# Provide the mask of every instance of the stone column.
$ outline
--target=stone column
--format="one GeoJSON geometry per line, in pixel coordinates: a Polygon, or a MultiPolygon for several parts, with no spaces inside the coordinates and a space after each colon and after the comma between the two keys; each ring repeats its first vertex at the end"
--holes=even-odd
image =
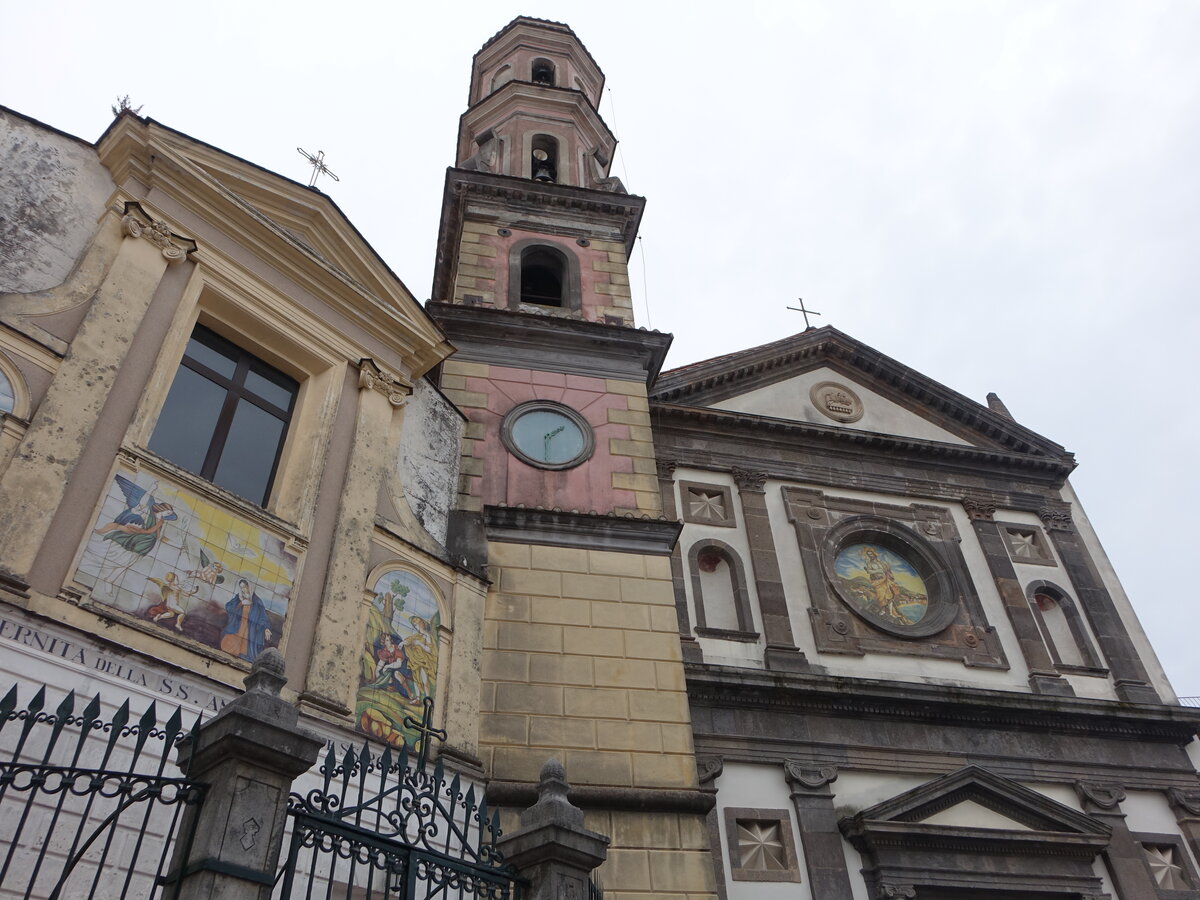
{"type": "Polygon", "coordinates": [[[343,482],[321,607],[301,701],[343,715],[350,713],[349,703],[357,682],[359,648],[363,635],[363,594],[380,487],[394,449],[389,440],[393,414],[403,407],[413,388],[400,378],[382,372],[371,359],[363,359],[360,363],[358,406],[350,455],[343,482]]]}
{"type": "Polygon", "coordinates": [[[765,500],[764,485],[767,475],[734,467],[732,473],[737,487],[746,529],[766,644],[764,662],[767,669],[798,672],[808,672],[810,667],[804,654],[795,646],[775,547],[765,500]]]}
{"type": "Polygon", "coordinates": [[[1124,788],[1119,785],[1080,781],[1076,783],[1076,790],[1082,802],[1083,811],[1112,828],[1112,837],[1103,854],[1117,894],[1123,900],[1138,900],[1159,896],[1145,859],[1145,851],[1128,829],[1120,804],[1127,797],[1124,788]]]}
{"type": "Polygon", "coordinates": [[[1055,666],[1019,580],[1007,550],[1005,538],[993,518],[997,506],[986,500],[968,497],[961,500],[971,522],[995,583],[1008,618],[1030,673],[1028,681],[1035,693],[1065,696],[1074,696],[1074,691],[1069,682],[1060,675],[1055,666]]]}
{"type": "Polygon", "coordinates": [[[1168,792],[1168,800],[1174,813],[1181,832],[1187,841],[1195,857],[1200,860],[1200,788],[1190,789],[1171,788],[1168,792]]]}
{"type": "Polygon", "coordinates": [[[28,586],[28,576],[78,461],[95,428],[114,381],[168,265],[182,263],[196,244],[173,234],[165,223],[149,220],[138,208],[132,209],[122,218],[123,242],[24,437],[0,481],[0,496],[7,498],[0,506],[0,585],[19,592],[28,586]]]}
{"type": "Polygon", "coordinates": [[[584,815],[567,798],[568,787],[563,766],[556,760],[550,760],[542,767],[538,789],[538,801],[520,814],[521,828],[498,841],[498,847],[508,862],[530,881],[530,890],[523,895],[528,900],[585,900],[589,897],[588,886],[592,871],[606,860],[609,838],[583,828],[584,815]]]}
{"type": "Polygon", "coordinates": [[[200,728],[194,740],[180,745],[178,765],[194,779],[209,786],[202,805],[189,809],[179,835],[191,835],[191,840],[178,840],[167,884],[168,895],[181,900],[207,900],[216,896],[225,900],[268,900],[273,889],[287,817],[287,802],[292,780],[311,768],[325,742],[297,725],[298,711],[278,696],[285,682],[283,656],[271,647],[260,654],[245,681],[247,691],[200,728]]]}
{"type": "Polygon", "coordinates": [[[853,891],[846,866],[842,835],[838,827],[833,794],[829,786],[837,779],[837,769],[831,766],[814,767],[788,761],[784,767],[797,817],[809,880],[810,895],[821,900],[853,900],[853,891]]]}
{"type": "MultiPolygon", "coordinates": [[[[684,662],[703,662],[702,649],[693,633],[688,612],[684,582],[685,576],[680,546],[677,541],[671,552],[670,563],[679,631],[682,656],[684,662]]],[[[670,520],[677,520],[680,516],[675,502],[674,473],[677,463],[672,460],[660,459],[656,461],[664,517],[670,520]]]]}
{"type": "Polygon", "coordinates": [[[1090,556],[1074,524],[1067,504],[1056,504],[1042,509],[1039,514],[1060,556],[1069,578],[1077,593],[1079,604],[1089,619],[1113,678],[1117,695],[1122,700],[1143,703],[1160,703],[1161,699],[1149,682],[1149,677],[1110,595],[1094,568],[1090,556]]]}

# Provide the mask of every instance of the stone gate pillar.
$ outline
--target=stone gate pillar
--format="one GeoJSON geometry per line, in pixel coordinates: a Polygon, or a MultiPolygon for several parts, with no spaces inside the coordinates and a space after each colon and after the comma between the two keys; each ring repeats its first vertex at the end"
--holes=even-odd
{"type": "Polygon", "coordinates": [[[541,769],[537,803],[520,814],[521,829],[502,838],[498,845],[506,860],[532,883],[526,900],[589,900],[588,888],[591,872],[606,860],[609,838],[583,828],[584,813],[568,801],[565,774],[562,764],[552,758],[541,769]]]}
{"type": "Polygon", "coordinates": [[[297,725],[298,711],[278,695],[286,681],[282,653],[270,647],[259,655],[245,681],[248,690],[201,727],[194,739],[179,746],[179,765],[194,780],[207,785],[206,797],[200,807],[190,809],[179,833],[165,895],[183,900],[198,900],[218,897],[222,900],[268,900],[272,891],[287,818],[287,801],[292,781],[313,766],[325,741],[297,725]]]}

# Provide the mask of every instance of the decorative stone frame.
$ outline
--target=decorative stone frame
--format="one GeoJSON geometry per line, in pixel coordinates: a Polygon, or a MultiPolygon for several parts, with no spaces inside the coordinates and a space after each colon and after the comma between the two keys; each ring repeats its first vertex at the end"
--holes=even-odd
{"type": "Polygon", "coordinates": [[[832,592],[849,610],[872,626],[900,638],[913,639],[932,636],[942,631],[954,621],[958,612],[953,578],[944,563],[916,533],[897,523],[875,516],[856,516],[845,520],[826,534],[822,548],[822,565],[827,582],[832,592]],[[897,625],[865,610],[843,591],[836,569],[836,560],[843,548],[854,543],[873,543],[893,551],[910,563],[925,583],[928,594],[928,607],[922,619],[911,625],[897,625]]]}
{"type": "Polygon", "coordinates": [[[818,490],[789,486],[781,488],[788,519],[794,526],[810,601],[809,618],[818,652],[861,656],[868,652],[955,659],[968,666],[1004,669],[1010,668],[997,634],[988,621],[960,546],[961,538],[948,508],[915,503],[902,506],[849,498],[831,497],[818,490]],[[934,617],[914,628],[884,627],[855,610],[839,595],[833,563],[840,544],[851,534],[875,535],[903,548],[909,558],[918,557],[927,568],[934,617]]]}
{"type": "Polygon", "coordinates": [[[0,410],[0,422],[9,417],[23,421],[27,421],[31,413],[30,391],[24,376],[14,360],[9,358],[5,353],[0,352],[0,373],[9,383],[13,396],[13,407],[11,411],[0,410]]]}
{"type": "Polygon", "coordinates": [[[533,400],[521,403],[515,406],[504,415],[501,425],[501,440],[508,451],[523,462],[535,468],[554,471],[575,468],[590,459],[595,450],[595,436],[592,427],[579,412],[564,404],[548,400],[533,400]],[[570,460],[562,463],[550,463],[534,459],[522,451],[513,438],[512,429],[517,420],[526,414],[538,410],[545,410],[555,412],[568,418],[580,429],[584,442],[583,450],[570,460]]]}
{"type": "MultiPolygon", "coordinates": [[[[1131,835],[1142,849],[1148,845],[1171,846],[1175,851],[1175,859],[1179,861],[1180,865],[1191,884],[1188,889],[1171,889],[1155,886],[1156,896],[1160,900],[1193,900],[1200,889],[1200,880],[1189,854],[1180,835],[1139,832],[1135,832],[1131,835]]],[[[1149,883],[1154,884],[1153,874],[1147,858],[1146,865],[1150,876],[1149,883]]]]}
{"type": "MultiPolygon", "coordinates": [[[[569,312],[578,314],[582,308],[582,295],[579,259],[573,252],[558,243],[541,238],[528,238],[514,243],[509,249],[508,268],[508,297],[507,308],[518,311],[525,307],[533,308],[535,304],[521,304],[522,256],[525,251],[534,248],[549,250],[563,257],[564,267],[563,303],[560,307],[536,306],[541,311],[551,315],[554,311],[569,312]]],[[[560,181],[562,178],[562,160],[559,164],[560,181]]]]}
{"type": "Polygon", "coordinates": [[[1026,596],[1042,637],[1049,651],[1056,668],[1064,672],[1100,676],[1108,676],[1108,670],[1103,664],[1088,634],[1075,601],[1062,588],[1046,580],[1035,580],[1026,586],[1026,596]],[[1076,665],[1063,662],[1039,607],[1033,600],[1037,593],[1046,593],[1058,603],[1063,612],[1077,648],[1084,661],[1084,665],[1076,665]]]}
{"type": "Polygon", "coordinates": [[[758,640],[759,635],[754,626],[744,565],[735,549],[723,542],[713,539],[703,539],[693,544],[688,553],[688,566],[690,574],[696,621],[695,632],[698,636],[749,642],[758,640]],[[699,570],[699,555],[706,551],[715,551],[724,558],[731,571],[735,610],[739,626],[736,630],[708,627],[699,570]]]}
{"type": "Polygon", "coordinates": [[[1020,565],[1036,565],[1057,567],[1057,563],[1041,528],[1035,525],[1008,522],[996,521],[996,525],[1005,539],[1005,546],[1013,563],[1020,565]],[[1016,554],[1011,536],[1014,531],[1032,535],[1034,539],[1034,546],[1040,554],[1038,557],[1024,557],[1016,554]]]}
{"type": "Polygon", "coordinates": [[[736,881],[771,882],[802,882],[789,810],[783,809],[727,807],[723,811],[726,838],[725,847],[728,859],[731,878],[736,881]],[[772,822],[778,825],[785,856],[786,868],[781,870],[768,870],[744,868],[739,865],[741,856],[737,838],[737,824],[739,820],[772,822]]]}
{"type": "Polygon", "coordinates": [[[731,487],[723,485],[680,480],[678,484],[682,517],[685,522],[706,525],[735,528],[737,524],[733,506],[731,487]],[[721,494],[725,513],[724,517],[720,519],[702,518],[691,513],[687,494],[691,490],[696,490],[721,494]]]}

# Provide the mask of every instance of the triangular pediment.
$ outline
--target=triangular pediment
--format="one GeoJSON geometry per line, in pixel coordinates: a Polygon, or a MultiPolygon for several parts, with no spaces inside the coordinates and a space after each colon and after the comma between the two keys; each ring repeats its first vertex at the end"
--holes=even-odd
{"type": "Polygon", "coordinates": [[[412,375],[420,375],[453,351],[440,330],[409,291],[328,196],[147,118],[123,113],[97,142],[97,151],[119,185],[130,179],[154,186],[175,203],[201,219],[241,249],[255,253],[290,278],[328,302],[342,305],[353,318],[369,322],[373,331],[395,341],[414,363],[412,375]]]}
{"type": "Polygon", "coordinates": [[[1093,818],[1049,798],[1016,782],[977,766],[969,766],[906,792],[867,809],[854,817],[854,822],[866,828],[901,830],[908,826],[926,830],[959,829],[1034,832],[1102,837],[1108,834],[1107,827],[1093,818]]]}
{"type": "Polygon", "coordinates": [[[1070,461],[1072,456],[1060,445],[1020,425],[1006,415],[962,395],[830,327],[809,330],[775,342],[664,372],[655,384],[652,397],[660,402],[829,428],[855,430],[913,440],[962,445],[1070,461]]]}

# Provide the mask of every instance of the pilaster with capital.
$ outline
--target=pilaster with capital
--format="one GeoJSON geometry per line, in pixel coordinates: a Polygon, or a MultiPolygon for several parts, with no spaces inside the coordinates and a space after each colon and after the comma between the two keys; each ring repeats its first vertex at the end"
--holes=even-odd
{"type": "Polygon", "coordinates": [[[1200,858],[1200,787],[1188,789],[1170,788],[1167,794],[1168,801],[1174,813],[1181,832],[1187,841],[1195,857],[1200,858]]]}
{"type": "Polygon", "coordinates": [[[338,714],[349,714],[352,694],[357,684],[358,646],[362,637],[364,607],[362,600],[379,492],[390,458],[392,429],[413,388],[406,380],[383,371],[371,358],[359,361],[358,399],[351,450],[342,481],[333,541],[320,610],[301,701],[338,714]]]}
{"type": "MultiPolygon", "coordinates": [[[[682,561],[682,549],[677,541],[671,552],[670,563],[682,655],[685,662],[703,662],[702,650],[692,631],[684,584],[686,575],[682,561]]],[[[675,486],[674,473],[677,465],[675,460],[667,459],[657,459],[656,466],[664,518],[676,521],[680,515],[675,498],[675,486]]]]}
{"type": "Polygon", "coordinates": [[[795,645],[775,544],[767,508],[764,487],[767,477],[766,473],[735,467],[731,471],[736,484],[746,530],[766,645],[764,655],[766,668],[785,671],[809,671],[810,666],[806,657],[795,645]]]}
{"type": "Polygon", "coordinates": [[[1159,703],[1161,699],[1149,680],[1149,676],[1110,594],[1096,570],[1094,563],[1071,516],[1070,505],[1063,503],[1046,504],[1039,513],[1041,519],[1077,594],[1077,602],[1087,616],[1113,678],[1118,698],[1130,702],[1159,703]]]}
{"type": "Polygon", "coordinates": [[[983,552],[1010,624],[1030,673],[1028,681],[1033,690],[1038,693],[1073,697],[1074,691],[1069,682],[1060,675],[1055,666],[1024,592],[1008,552],[1006,540],[1000,526],[993,519],[997,506],[988,498],[966,496],[961,500],[983,552]]]}
{"type": "Polygon", "coordinates": [[[814,765],[788,760],[784,765],[784,774],[791,791],[790,795],[795,809],[812,896],[830,900],[853,900],[853,892],[845,860],[842,835],[838,827],[834,796],[831,786],[837,779],[837,768],[829,765],[814,765]]]}
{"type": "MultiPolygon", "coordinates": [[[[0,481],[0,495],[6,499],[0,506],[0,567],[9,577],[3,580],[10,585],[27,584],[39,553],[74,471],[97,426],[102,411],[168,266],[184,264],[196,244],[173,233],[168,224],[151,218],[136,204],[126,204],[121,222],[124,239],[44,397],[0,481]]],[[[110,216],[122,214],[112,209],[110,216]]]]}
{"type": "Polygon", "coordinates": [[[1126,817],[1120,805],[1126,798],[1125,788],[1117,783],[1078,781],[1075,786],[1083,811],[1112,828],[1112,835],[1108,846],[1104,851],[1104,857],[1118,896],[1124,898],[1156,897],[1157,893],[1142,845],[1136,840],[1126,824],[1126,817]]]}

